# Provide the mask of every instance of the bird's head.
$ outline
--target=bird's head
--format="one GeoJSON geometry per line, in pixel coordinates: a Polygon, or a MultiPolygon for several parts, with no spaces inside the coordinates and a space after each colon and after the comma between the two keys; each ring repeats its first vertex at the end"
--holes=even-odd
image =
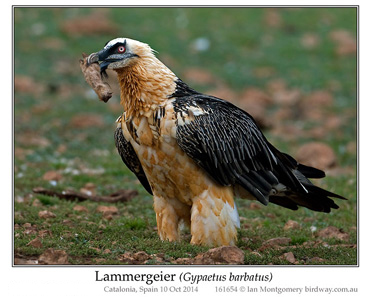
{"type": "Polygon", "coordinates": [[[101,74],[106,74],[105,70],[110,69],[115,70],[131,66],[138,62],[142,58],[148,57],[152,58],[154,57],[152,49],[146,44],[138,41],[127,38],[116,38],[108,42],[107,42],[103,49],[98,52],[93,53],[87,58],[88,65],[99,61],[101,74]]]}
{"type": "Polygon", "coordinates": [[[99,62],[101,75],[107,76],[106,69],[111,69],[116,71],[120,89],[121,102],[129,119],[133,114],[148,113],[154,105],[162,104],[165,101],[175,92],[177,79],[176,75],[159,60],[155,56],[153,51],[148,44],[127,38],[116,38],[106,43],[102,50],[91,54],[87,59],[87,65],[99,62]]]}

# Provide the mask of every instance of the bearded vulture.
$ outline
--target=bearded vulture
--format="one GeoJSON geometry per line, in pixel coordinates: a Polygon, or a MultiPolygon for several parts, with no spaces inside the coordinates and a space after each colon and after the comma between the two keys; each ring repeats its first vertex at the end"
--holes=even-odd
{"type": "Polygon", "coordinates": [[[256,200],[265,205],[272,203],[294,210],[301,206],[320,212],[327,212],[339,208],[330,197],[346,198],[313,185],[308,178],[321,178],[326,175],[323,171],[298,163],[293,157],[281,152],[268,142],[252,117],[245,111],[222,99],[200,93],[190,87],[179,78],[157,58],[149,45],[127,38],[117,38],[107,42],[103,49],[89,56],[88,64],[99,62],[101,74],[106,74],[106,69],[113,69],[117,74],[120,91],[120,102],[124,111],[117,121],[115,136],[116,147],[123,161],[138,178],[144,187],[153,196],[159,237],[163,240],[175,241],[180,239],[180,223],[183,222],[190,227],[192,244],[212,246],[235,245],[237,237],[237,230],[240,226],[239,217],[234,197],[256,200]]]}

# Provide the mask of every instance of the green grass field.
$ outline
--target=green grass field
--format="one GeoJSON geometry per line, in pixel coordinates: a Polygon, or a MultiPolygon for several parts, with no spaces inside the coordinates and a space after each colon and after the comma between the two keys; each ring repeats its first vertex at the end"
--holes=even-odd
{"type": "MultiPolygon", "coordinates": [[[[145,264],[174,264],[177,258],[192,258],[209,248],[189,245],[190,235],[185,232],[183,241],[175,243],[163,242],[157,237],[155,214],[152,208],[152,199],[122,162],[115,149],[113,136],[115,119],[122,113],[117,91],[107,104],[101,103],[84,80],[79,67],[79,61],[82,52],[90,53],[101,49],[107,41],[119,36],[133,38],[147,43],[158,52],[157,56],[182,79],[198,90],[220,96],[245,108],[259,101],[246,95],[247,91],[262,92],[269,99],[264,106],[264,114],[269,121],[264,129],[265,136],[278,148],[294,156],[302,145],[313,141],[325,143],[335,152],[336,164],[330,165],[328,177],[318,182],[322,186],[349,199],[336,202],[341,207],[329,214],[317,213],[302,208],[295,212],[273,205],[264,206],[244,200],[237,200],[242,227],[239,233],[238,247],[245,251],[245,265],[292,264],[282,255],[292,251],[298,265],[357,265],[357,56],[356,48],[357,12],[355,8],[102,8],[18,8],[14,9],[14,215],[14,256],[28,264],[37,259],[49,248],[66,251],[69,264],[125,264],[122,254],[143,251],[152,256],[145,264]],[[114,204],[118,213],[107,217],[96,208],[107,203],[69,201],[33,193],[32,188],[41,187],[61,192],[67,189],[79,190],[87,187],[88,182],[97,195],[108,195],[120,189],[135,189],[139,194],[129,202],[114,204]],[[346,235],[346,239],[319,237],[318,231],[333,225],[346,235]],[[280,247],[262,248],[264,241],[278,237],[290,238],[291,242],[280,247]],[[289,219],[298,222],[299,229],[283,229],[289,219]],[[51,211],[56,216],[49,218],[40,218],[39,211],[51,211]],[[37,237],[42,244],[30,244],[37,237]],[[77,205],[84,206],[83,212],[75,209],[77,205]],[[162,255],[160,261],[154,255],[162,255]]],[[[109,80],[115,91],[113,73],[109,80]]]]}

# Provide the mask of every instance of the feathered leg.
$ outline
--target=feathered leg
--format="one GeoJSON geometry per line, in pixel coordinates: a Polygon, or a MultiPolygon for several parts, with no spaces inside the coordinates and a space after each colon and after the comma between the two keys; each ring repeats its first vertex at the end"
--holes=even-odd
{"type": "Polygon", "coordinates": [[[180,239],[179,224],[182,220],[188,225],[190,221],[190,206],[186,205],[175,199],[168,200],[160,196],[154,195],[154,209],[156,213],[156,218],[159,237],[163,240],[175,241],[180,239]]]}
{"type": "Polygon", "coordinates": [[[193,204],[191,212],[191,232],[192,236],[191,243],[193,244],[211,246],[235,245],[237,237],[237,228],[239,228],[239,218],[236,206],[233,199],[233,193],[230,187],[225,187],[211,186],[209,189],[204,191],[193,199],[193,204]]]}

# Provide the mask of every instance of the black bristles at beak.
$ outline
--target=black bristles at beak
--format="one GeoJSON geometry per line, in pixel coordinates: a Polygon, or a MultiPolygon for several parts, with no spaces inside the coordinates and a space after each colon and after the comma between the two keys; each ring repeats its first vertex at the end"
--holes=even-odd
{"type": "Polygon", "coordinates": [[[105,62],[107,61],[100,63],[100,73],[102,77],[107,78],[108,78],[108,75],[106,71],[107,68],[110,63],[111,62],[105,62]]]}

